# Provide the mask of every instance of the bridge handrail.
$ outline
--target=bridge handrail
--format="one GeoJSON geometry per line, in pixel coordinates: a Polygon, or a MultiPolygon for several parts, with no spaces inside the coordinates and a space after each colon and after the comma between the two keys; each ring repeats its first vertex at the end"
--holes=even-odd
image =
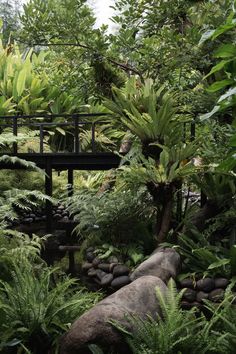
{"type": "MultiPolygon", "coordinates": [[[[40,139],[39,144],[39,148],[40,154],[44,154],[44,127],[54,127],[69,126],[74,125],[74,146],[73,153],[79,154],[80,150],[79,133],[79,127],[87,125],[91,126],[91,135],[92,153],[96,153],[95,142],[95,129],[96,125],[100,124],[104,124],[107,122],[98,120],[94,121],[80,121],[80,118],[89,117],[97,117],[112,116],[108,113],[82,113],[60,114],[40,114],[24,115],[16,115],[0,116],[0,127],[6,128],[7,127],[12,127],[13,135],[18,136],[18,128],[23,126],[32,127],[39,127],[39,135],[40,139]],[[72,120],[64,122],[44,122],[46,121],[38,122],[19,122],[20,119],[32,119],[34,118],[72,118],[72,120]],[[13,120],[11,123],[1,123],[1,119],[13,120]]],[[[13,154],[17,155],[18,151],[18,145],[15,141],[13,144],[13,154]]]]}

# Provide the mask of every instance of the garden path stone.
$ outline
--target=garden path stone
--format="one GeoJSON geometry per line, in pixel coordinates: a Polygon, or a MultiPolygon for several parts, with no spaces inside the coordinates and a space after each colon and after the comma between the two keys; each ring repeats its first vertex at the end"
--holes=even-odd
{"type": "Polygon", "coordinates": [[[143,276],[150,275],[158,277],[166,283],[171,277],[175,279],[177,275],[180,268],[180,256],[174,249],[168,248],[164,249],[159,247],[150,257],[139,265],[130,276],[131,280],[133,281],[143,276]]]}
{"type": "Polygon", "coordinates": [[[111,325],[110,320],[118,322],[132,332],[134,328],[134,324],[127,320],[127,315],[135,315],[144,319],[148,315],[155,317],[157,313],[160,313],[160,308],[158,300],[156,296],[156,287],[163,293],[167,292],[167,288],[162,280],[154,276],[144,276],[117,291],[100,302],[91,309],[85,313],[73,323],[69,331],[62,337],[61,341],[60,354],[91,354],[86,345],[92,343],[100,345],[109,352],[112,350],[121,354],[130,354],[131,352],[124,340],[123,336],[111,325]]]}

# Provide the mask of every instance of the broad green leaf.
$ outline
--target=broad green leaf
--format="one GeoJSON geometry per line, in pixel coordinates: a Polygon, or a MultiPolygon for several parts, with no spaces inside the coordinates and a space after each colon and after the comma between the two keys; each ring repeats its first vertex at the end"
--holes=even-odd
{"type": "Polygon", "coordinates": [[[228,259],[221,259],[217,261],[212,263],[213,264],[210,264],[208,268],[209,270],[221,267],[230,263],[230,260],[228,259]]]}
{"type": "Polygon", "coordinates": [[[214,83],[210,86],[207,89],[208,92],[216,92],[220,90],[225,87],[234,83],[234,81],[230,79],[226,79],[224,80],[218,81],[214,83]]]}
{"type": "Polygon", "coordinates": [[[221,61],[211,69],[211,71],[204,77],[206,78],[213,74],[214,73],[215,73],[221,70],[225,67],[225,65],[232,61],[234,59],[229,59],[231,60],[223,60],[221,61]]]}
{"type": "Polygon", "coordinates": [[[218,48],[214,55],[214,57],[219,58],[228,58],[235,57],[236,55],[236,46],[232,44],[225,44],[221,46],[218,48]]]}
{"type": "Polygon", "coordinates": [[[18,96],[22,96],[21,95],[23,92],[25,88],[25,84],[27,71],[24,68],[19,74],[17,81],[17,83],[16,87],[18,96]]]}
{"type": "Polygon", "coordinates": [[[64,136],[66,135],[66,134],[65,130],[59,127],[57,127],[56,130],[61,134],[64,136]]]}

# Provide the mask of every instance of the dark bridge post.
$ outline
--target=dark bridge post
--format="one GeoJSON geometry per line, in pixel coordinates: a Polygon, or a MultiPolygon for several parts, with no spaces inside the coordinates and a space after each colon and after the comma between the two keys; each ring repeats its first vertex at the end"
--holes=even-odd
{"type": "MultiPolygon", "coordinates": [[[[45,173],[46,173],[45,180],[45,193],[49,196],[51,197],[52,195],[52,171],[51,158],[49,157],[46,158],[45,173]]],[[[48,232],[51,232],[52,228],[52,204],[50,201],[46,201],[46,228],[48,232]]]]}

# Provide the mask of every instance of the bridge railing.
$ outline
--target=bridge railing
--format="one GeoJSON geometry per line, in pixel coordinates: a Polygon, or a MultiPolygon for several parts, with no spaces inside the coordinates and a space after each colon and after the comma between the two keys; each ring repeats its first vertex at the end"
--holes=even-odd
{"type": "MultiPolygon", "coordinates": [[[[73,138],[74,142],[73,151],[70,152],[78,155],[81,151],[80,142],[80,137],[81,129],[84,128],[90,127],[91,135],[91,152],[96,154],[96,140],[95,136],[96,130],[96,126],[107,123],[103,120],[97,120],[97,119],[89,121],[88,118],[98,118],[103,117],[109,115],[106,113],[74,113],[72,114],[40,114],[26,115],[4,116],[0,116],[0,129],[8,128],[12,128],[13,135],[18,136],[19,128],[24,127],[28,127],[39,131],[39,153],[44,155],[44,138],[46,133],[46,129],[52,128],[63,127],[68,127],[72,128],[73,138]],[[60,118],[64,119],[64,122],[56,122],[52,121],[56,118],[60,118]]],[[[13,142],[12,152],[14,155],[19,153],[18,146],[17,142],[13,142]]]]}

